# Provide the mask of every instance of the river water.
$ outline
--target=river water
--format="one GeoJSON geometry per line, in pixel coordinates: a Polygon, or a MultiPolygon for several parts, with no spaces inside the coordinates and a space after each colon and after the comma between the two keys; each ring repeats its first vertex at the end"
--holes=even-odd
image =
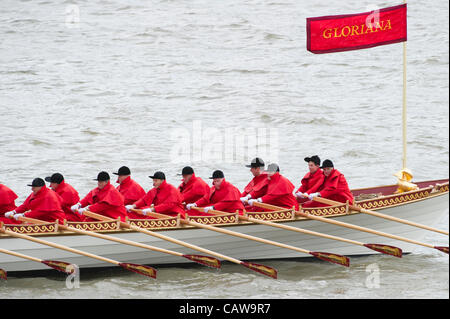
{"type": "MultiPolygon", "coordinates": [[[[178,185],[182,166],[192,165],[198,175],[206,179],[216,169],[223,170],[227,179],[242,189],[251,177],[245,165],[258,154],[267,162],[278,162],[282,171],[297,187],[307,168],[303,157],[318,154],[322,159],[329,158],[347,178],[351,188],[368,187],[395,183],[394,173],[402,167],[402,43],[351,52],[315,55],[306,50],[306,17],[371,11],[374,4],[384,7],[401,4],[397,1],[276,1],[138,0],[68,1],[31,1],[1,0],[0,7],[0,180],[18,194],[20,204],[29,194],[28,182],[60,171],[82,196],[97,185],[93,180],[102,169],[111,173],[123,165],[130,167],[134,178],[147,190],[151,187],[150,174],[158,170],[165,171],[169,183],[178,185]]],[[[264,263],[278,269],[279,280],[265,278],[236,265],[226,263],[219,272],[202,267],[159,267],[157,281],[119,270],[81,274],[80,288],[68,289],[64,277],[53,274],[29,277],[12,277],[5,283],[0,283],[0,298],[360,298],[449,298],[448,256],[434,250],[418,248],[415,252],[400,259],[383,256],[353,257],[350,269],[313,261],[268,261],[264,263]],[[379,284],[374,286],[367,280],[373,265],[379,268],[379,284]]],[[[416,181],[449,178],[449,30],[449,3],[439,0],[430,5],[417,1],[408,5],[407,77],[408,141],[407,165],[416,181]]],[[[430,234],[424,241],[448,246],[448,237],[430,234]]],[[[447,216],[437,226],[449,230],[447,216]]]]}

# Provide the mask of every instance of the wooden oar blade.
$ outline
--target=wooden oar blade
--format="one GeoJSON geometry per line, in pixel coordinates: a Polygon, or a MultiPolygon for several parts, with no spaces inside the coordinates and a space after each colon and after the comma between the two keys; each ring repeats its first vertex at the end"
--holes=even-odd
{"type": "Polygon", "coordinates": [[[5,280],[7,280],[7,272],[5,270],[1,269],[0,270],[0,279],[5,280]]]}
{"type": "Polygon", "coordinates": [[[61,272],[63,272],[69,274],[73,273],[75,269],[73,268],[71,269],[67,267],[71,265],[71,264],[66,262],[50,260],[43,260],[42,263],[48,266],[61,272]]]}
{"type": "Polygon", "coordinates": [[[397,247],[388,245],[380,244],[364,244],[364,246],[370,249],[386,254],[394,256],[400,258],[402,257],[402,249],[401,249],[397,247]]]}
{"type": "Polygon", "coordinates": [[[206,256],[201,255],[197,255],[187,254],[188,255],[183,255],[183,257],[200,264],[210,267],[219,269],[220,267],[221,269],[221,263],[217,258],[206,256]]]}
{"type": "Polygon", "coordinates": [[[349,267],[350,263],[349,258],[345,256],[323,252],[310,252],[310,254],[322,260],[341,265],[348,267],[349,267]]]}
{"type": "Polygon", "coordinates": [[[449,247],[441,246],[435,246],[434,248],[439,250],[447,254],[449,254],[449,247]]]}
{"type": "Polygon", "coordinates": [[[250,262],[243,262],[240,264],[252,270],[260,273],[273,278],[276,279],[277,279],[277,270],[271,267],[263,265],[250,262]]]}
{"type": "Polygon", "coordinates": [[[119,263],[119,266],[123,267],[125,269],[142,275],[153,278],[156,278],[156,269],[153,268],[149,266],[139,265],[140,264],[124,263],[119,263]]]}

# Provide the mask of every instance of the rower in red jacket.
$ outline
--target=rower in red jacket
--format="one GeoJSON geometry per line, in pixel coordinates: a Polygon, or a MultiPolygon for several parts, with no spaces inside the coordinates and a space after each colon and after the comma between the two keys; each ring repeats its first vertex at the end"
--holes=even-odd
{"type": "Polygon", "coordinates": [[[318,207],[329,206],[329,205],[320,203],[312,200],[317,196],[340,202],[344,203],[348,200],[350,204],[353,204],[354,200],[353,194],[350,190],[347,182],[343,174],[336,170],[331,160],[324,160],[322,167],[325,177],[324,182],[317,192],[309,195],[310,201],[303,204],[303,207],[318,207]]]}
{"type": "MultiPolygon", "coordinates": [[[[153,188],[134,204],[127,206],[127,209],[142,208],[142,213],[146,214],[153,212],[163,214],[170,216],[176,216],[179,214],[185,219],[185,214],[181,199],[181,195],[176,187],[166,182],[166,178],[164,172],[156,172],[154,175],[149,177],[153,179],[153,188]],[[148,207],[152,205],[154,207],[148,207]]],[[[145,218],[141,214],[139,218],[145,218]]]]}
{"type": "Polygon", "coordinates": [[[44,178],[46,179],[44,180],[50,183],[50,188],[58,194],[62,199],[62,208],[65,214],[65,218],[67,221],[78,222],[84,221],[84,217],[72,211],[71,208],[74,204],[78,203],[80,199],[78,192],[69,184],[65,182],[63,175],[59,173],[54,173],[52,176],[44,178]]]}
{"type": "Polygon", "coordinates": [[[264,167],[265,165],[264,161],[260,158],[256,158],[251,161],[250,165],[245,166],[250,168],[250,171],[254,177],[244,189],[241,195],[240,199],[245,206],[245,211],[253,211],[258,210],[258,208],[247,205],[247,202],[249,199],[262,197],[267,191],[268,182],[267,175],[264,171],[264,167]]]}
{"type": "Polygon", "coordinates": [[[129,168],[125,166],[119,168],[118,172],[112,174],[118,175],[118,179],[117,179],[116,183],[120,183],[119,184],[116,189],[122,194],[124,198],[124,202],[128,217],[132,219],[145,219],[146,217],[132,211],[130,211],[130,205],[132,205],[146,194],[145,190],[135,181],[131,177],[131,172],[129,168]]]}
{"type": "MultiPolygon", "coordinates": [[[[126,221],[127,213],[124,204],[124,198],[110,182],[110,175],[106,172],[103,171],[98,174],[97,179],[98,187],[92,190],[78,203],[72,206],[71,209],[81,215],[87,210],[114,219],[120,218],[121,221],[126,221]]],[[[87,217],[84,221],[94,221],[95,219],[87,217]]]]}
{"type": "Polygon", "coordinates": [[[4,185],[0,184],[0,221],[4,222],[6,224],[10,224],[21,223],[14,220],[15,219],[10,219],[4,216],[7,212],[13,211],[17,206],[15,205],[15,201],[18,197],[11,189],[4,185]]]}
{"type": "Polygon", "coordinates": [[[325,177],[320,167],[320,159],[317,155],[313,155],[315,156],[307,157],[304,159],[308,164],[309,172],[305,175],[301,181],[301,185],[296,192],[297,200],[299,203],[303,203],[309,200],[308,195],[317,192],[319,188],[323,183],[325,177]]]}
{"type": "Polygon", "coordinates": [[[62,201],[61,197],[53,191],[46,187],[43,179],[39,178],[35,178],[30,186],[32,187],[32,193],[27,198],[24,203],[11,212],[6,213],[4,217],[14,218],[17,222],[19,217],[25,217],[37,219],[49,222],[54,222],[57,220],[61,223],[63,223],[65,216],[61,203],[62,201]]]}
{"type": "Polygon", "coordinates": [[[227,212],[233,212],[233,213],[237,211],[242,212],[244,208],[243,204],[240,200],[240,192],[237,187],[226,181],[223,172],[217,169],[209,179],[213,179],[213,185],[210,189],[209,193],[194,203],[186,205],[186,207],[189,211],[192,207],[204,207],[204,213],[208,213],[210,209],[227,212]]]}
{"type": "Polygon", "coordinates": [[[298,203],[295,197],[292,193],[295,187],[290,181],[279,173],[279,168],[277,164],[274,163],[269,165],[266,172],[268,181],[267,192],[262,196],[256,199],[252,199],[248,200],[249,205],[253,206],[254,202],[266,203],[269,204],[285,208],[290,208],[294,207],[298,210],[298,203]]]}
{"type": "Polygon", "coordinates": [[[187,204],[196,202],[207,194],[209,194],[210,187],[204,180],[196,176],[193,169],[189,166],[185,166],[182,170],[181,174],[183,178],[183,182],[179,185],[178,189],[181,194],[182,198],[182,202],[187,204]]]}
{"type": "Polygon", "coordinates": [[[124,204],[127,205],[132,204],[141,198],[146,194],[145,190],[135,181],[131,177],[131,172],[129,168],[125,166],[122,166],[117,173],[112,173],[119,176],[116,182],[120,184],[116,188],[124,197],[124,204]]]}

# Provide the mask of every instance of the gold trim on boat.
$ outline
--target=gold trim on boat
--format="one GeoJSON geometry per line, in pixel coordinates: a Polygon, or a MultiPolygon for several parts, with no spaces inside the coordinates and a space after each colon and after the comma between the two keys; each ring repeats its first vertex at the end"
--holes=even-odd
{"type": "Polygon", "coordinates": [[[239,221],[238,217],[236,213],[231,213],[227,214],[210,216],[188,216],[188,220],[202,224],[208,225],[227,224],[235,224],[239,222],[239,221]]]}
{"type": "Polygon", "coordinates": [[[302,209],[304,213],[316,216],[336,216],[348,214],[349,210],[348,207],[348,203],[344,203],[344,204],[332,206],[323,207],[307,208],[302,208],[302,209]]]}
{"type": "Polygon", "coordinates": [[[171,218],[151,219],[129,219],[128,221],[131,225],[147,229],[164,229],[175,228],[179,227],[178,217],[169,217],[171,218]]]}
{"type": "Polygon", "coordinates": [[[267,221],[282,220],[291,220],[295,218],[295,213],[291,210],[293,209],[287,209],[285,210],[276,211],[260,212],[246,212],[247,216],[253,218],[267,221]]]}
{"type": "Polygon", "coordinates": [[[4,224],[4,228],[11,231],[22,234],[41,234],[56,233],[58,232],[58,228],[57,223],[47,223],[43,224],[4,224]]]}
{"type": "MultiPolygon", "coordinates": [[[[421,200],[430,197],[439,196],[445,193],[449,192],[449,182],[441,184],[431,185],[428,187],[413,191],[374,198],[356,202],[356,204],[365,209],[380,209],[398,206],[410,202],[421,200]]],[[[68,234],[59,232],[57,223],[46,223],[44,224],[4,224],[5,229],[24,234],[43,236],[51,234],[60,235],[68,234]]],[[[142,228],[160,230],[173,230],[185,228],[185,226],[180,226],[179,217],[168,217],[157,219],[129,219],[128,222],[134,225],[142,228]]],[[[100,232],[126,232],[131,231],[120,229],[120,223],[117,219],[113,221],[77,222],[66,222],[65,224],[79,229],[100,232]]],[[[243,224],[239,220],[237,213],[227,213],[227,214],[208,216],[188,216],[188,220],[207,225],[230,226],[243,224]]],[[[258,212],[246,212],[247,216],[257,219],[269,221],[281,221],[304,220],[308,218],[296,216],[292,209],[283,209],[285,210],[258,212]]],[[[349,210],[349,203],[339,205],[323,207],[307,208],[300,207],[300,211],[311,215],[328,217],[341,216],[347,214],[357,214],[357,211],[349,210]]],[[[8,235],[0,234],[0,237],[9,237],[8,235]]],[[[253,224],[245,222],[244,224],[253,224]]]]}
{"type": "Polygon", "coordinates": [[[82,230],[99,232],[112,231],[120,230],[120,226],[118,221],[97,221],[93,222],[67,222],[66,225],[78,229],[82,230]]]}
{"type": "Polygon", "coordinates": [[[380,198],[373,199],[357,202],[359,206],[365,209],[371,209],[384,208],[394,206],[408,202],[416,200],[425,198],[429,196],[433,188],[432,186],[425,188],[419,190],[403,193],[392,195],[384,196],[380,198]]]}

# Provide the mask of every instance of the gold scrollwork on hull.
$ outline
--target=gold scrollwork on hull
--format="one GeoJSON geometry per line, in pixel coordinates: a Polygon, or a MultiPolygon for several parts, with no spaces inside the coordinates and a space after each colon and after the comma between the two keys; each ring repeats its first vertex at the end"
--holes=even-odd
{"type": "Polygon", "coordinates": [[[128,221],[131,225],[142,228],[149,229],[157,229],[170,228],[174,228],[178,227],[178,219],[179,218],[175,217],[174,218],[160,219],[129,219],[128,221]]]}
{"type": "Polygon", "coordinates": [[[49,223],[47,224],[21,224],[15,225],[9,224],[11,225],[4,224],[4,228],[11,231],[22,234],[34,234],[49,233],[53,233],[57,232],[57,227],[56,223],[49,223]]]}
{"type": "Polygon", "coordinates": [[[111,231],[120,229],[120,228],[117,221],[100,221],[98,222],[69,222],[68,221],[67,226],[73,227],[77,229],[96,232],[97,231],[111,231]]]}
{"type": "Polygon", "coordinates": [[[295,215],[294,214],[292,210],[283,210],[281,211],[260,212],[247,212],[248,217],[254,218],[257,219],[269,221],[280,220],[289,220],[293,219],[295,215]]]}
{"type": "Polygon", "coordinates": [[[389,196],[373,200],[364,201],[356,203],[361,207],[367,209],[371,209],[382,208],[395,205],[404,203],[415,200],[421,199],[429,196],[432,189],[423,189],[414,192],[408,193],[401,193],[397,195],[389,196]]]}
{"type": "Polygon", "coordinates": [[[238,222],[238,217],[233,213],[231,214],[224,215],[204,216],[189,216],[189,220],[195,222],[202,224],[208,225],[219,224],[233,224],[238,222]]]}
{"type": "Polygon", "coordinates": [[[440,192],[448,192],[449,190],[449,183],[445,183],[447,184],[437,185],[436,189],[440,192]]]}
{"type": "Polygon", "coordinates": [[[341,205],[324,207],[312,208],[304,208],[302,209],[304,213],[316,216],[326,216],[341,215],[346,214],[348,213],[347,204],[343,204],[341,205]]]}

